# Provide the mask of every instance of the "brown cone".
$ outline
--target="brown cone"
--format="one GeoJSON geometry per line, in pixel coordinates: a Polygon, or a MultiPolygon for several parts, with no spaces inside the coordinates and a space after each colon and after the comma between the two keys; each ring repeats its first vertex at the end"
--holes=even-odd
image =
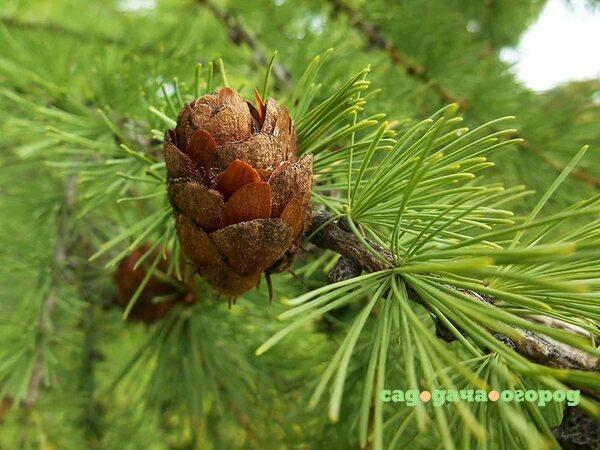
{"type": "Polygon", "coordinates": [[[175,212],[178,237],[184,251],[199,272],[218,292],[235,297],[256,286],[262,272],[278,271],[291,263],[293,255],[299,247],[298,242],[307,226],[306,220],[312,185],[312,155],[307,155],[297,160],[297,140],[293,121],[286,109],[269,97],[265,103],[256,92],[256,109],[231,88],[223,88],[187,104],[179,114],[176,129],[166,131],[164,148],[168,177],[169,198],[175,212]]]}
{"type": "MultiPolygon", "coordinates": [[[[194,298],[193,293],[179,290],[173,285],[152,275],[148,281],[139,297],[130,312],[128,318],[134,320],[150,323],[162,318],[178,303],[191,303],[194,298]],[[163,296],[172,296],[171,300],[155,303],[154,299],[163,296]]],[[[118,302],[121,307],[126,308],[129,302],[146,276],[147,260],[151,261],[156,257],[156,253],[152,253],[136,270],[134,267],[142,256],[148,251],[148,247],[143,245],[132,253],[120,263],[114,276],[118,292],[118,302]]],[[[158,269],[164,272],[168,269],[168,261],[163,259],[158,263],[158,269]]]]}

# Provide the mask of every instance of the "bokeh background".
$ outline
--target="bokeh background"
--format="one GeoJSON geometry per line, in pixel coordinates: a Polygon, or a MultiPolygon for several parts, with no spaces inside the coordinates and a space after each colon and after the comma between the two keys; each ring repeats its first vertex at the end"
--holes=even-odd
{"type": "MultiPolygon", "coordinates": [[[[272,52],[277,49],[281,83],[293,84],[314,56],[334,47],[333,63],[327,67],[320,80],[325,84],[334,82],[371,64],[373,85],[383,92],[372,99],[371,110],[387,112],[392,119],[422,118],[449,102],[457,102],[469,126],[507,115],[516,115],[515,125],[526,144],[496,156],[502,178],[511,183],[524,182],[537,189],[547,185],[582,144],[597,145],[600,133],[597,121],[600,108],[598,72],[600,64],[597,49],[600,7],[596,1],[541,0],[429,1],[336,1],[261,0],[255,1],[157,1],[153,0],[20,2],[4,1],[0,11],[5,40],[2,46],[3,70],[9,70],[12,63],[24,64],[34,73],[44,73],[76,96],[106,96],[89,100],[97,104],[107,101],[116,109],[144,107],[139,101],[140,88],[151,98],[161,80],[190,73],[194,64],[222,57],[231,76],[247,83],[263,76],[263,69],[272,52]],[[17,38],[23,52],[7,44],[17,38]]],[[[598,160],[593,149],[562,192],[588,190],[598,187],[598,160]]]]}
{"type": "MultiPolygon", "coordinates": [[[[0,353],[0,382],[6,382],[10,374],[23,374],[21,384],[13,380],[10,389],[25,394],[41,339],[35,328],[41,296],[64,275],[53,271],[56,203],[61,183],[53,176],[59,168],[48,163],[55,144],[68,138],[55,132],[59,122],[63,131],[88,126],[82,138],[112,142],[105,129],[74,122],[52,109],[89,112],[104,107],[125,132],[136,132],[137,123],[154,123],[147,106],[164,102],[161,84],[172,87],[173,76],[190,85],[195,65],[223,58],[231,84],[249,94],[253,86],[261,86],[269,59],[276,49],[278,54],[272,76],[273,92],[290,92],[314,56],[333,48],[318,78],[323,85],[335,87],[368,64],[373,88],[379,91],[369,98],[369,112],[385,112],[393,121],[421,120],[446,104],[456,102],[469,128],[505,115],[516,116],[512,126],[525,141],[492,156],[496,167],[488,175],[509,185],[525,184],[543,193],[581,146],[588,144],[591,150],[546,207],[551,211],[597,193],[600,183],[600,52],[600,5],[597,1],[537,0],[128,0],[95,1],[69,0],[3,0],[0,5],[0,250],[3,268],[0,272],[0,353]]],[[[243,380],[239,393],[257,380],[268,387],[250,390],[255,397],[240,394],[228,408],[228,419],[213,413],[214,396],[204,400],[209,441],[222,443],[213,447],[190,442],[180,415],[172,415],[163,395],[162,415],[152,416],[123,392],[99,403],[91,393],[114,377],[147,336],[145,327],[127,328],[118,321],[119,313],[99,315],[79,300],[110,296],[109,275],[98,290],[87,291],[77,284],[51,290],[67,304],[53,324],[59,329],[44,346],[59,345],[60,353],[49,352],[46,380],[62,380],[57,392],[42,396],[37,411],[15,411],[7,396],[0,409],[0,448],[287,448],[325,448],[335,434],[341,442],[351,442],[351,423],[337,428],[319,419],[319,411],[304,415],[305,396],[301,389],[325,358],[311,351],[328,339],[313,333],[248,369],[238,360],[216,368],[229,378],[234,372],[251,373],[254,381],[243,380]]],[[[261,322],[231,323],[229,312],[218,310],[203,326],[215,343],[222,335],[235,336],[247,324],[253,339],[226,340],[213,353],[229,352],[228,345],[250,356],[258,344],[277,329],[261,322]],[[228,326],[213,326],[220,316],[228,326]]],[[[111,237],[105,228],[99,232],[89,218],[65,225],[68,232],[85,226],[93,248],[111,237]]],[[[514,206],[525,212],[537,198],[531,197],[514,206]]],[[[159,382],[175,391],[167,371],[159,382]]],[[[96,276],[83,255],[79,266],[96,276]]],[[[191,393],[176,392],[180,399],[191,393]]]]}

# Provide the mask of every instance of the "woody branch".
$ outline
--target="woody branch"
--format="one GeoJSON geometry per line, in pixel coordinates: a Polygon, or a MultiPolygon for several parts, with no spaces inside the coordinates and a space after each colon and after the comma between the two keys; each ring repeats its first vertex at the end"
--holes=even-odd
{"type": "MultiPolygon", "coordinates": [[[[337,220],[333,220],[332,215],[325,211],[316,211],[312,210],[312,226],[307,232],[307,236],[311,236],[310,241],[319,247],[331,250],[350,259],[361,269],[367,272],[375,272],[393,267],[393,262],[391,254],[372,242],[368,243],[386,258],[380,259],[376,257],[350,232],[344,229],[344,225],[337,220]]],[[[600,358],[569,346],[542,334],[535,333],[519,328],[514,328],[517,338],[509,338],[491,331],[499,340],[533,362],[552,367],[590,371],[600,371],[600,358]]],[[[471,291],[470,295],[476,300],[486,303],[489,307],[496,308],[491,300],[471,291]]],[[[415,291],[409,288],[409,297],[414,301],[426,307],[425,303],[415,291]]]]}

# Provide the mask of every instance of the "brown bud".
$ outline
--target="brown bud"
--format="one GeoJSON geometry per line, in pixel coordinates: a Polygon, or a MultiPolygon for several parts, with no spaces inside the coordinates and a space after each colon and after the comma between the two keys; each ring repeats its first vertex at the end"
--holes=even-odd
{"type": "Polygon", "coordinates": [[[168,195],[175,213],[178,238],[184,251],[194,264],[198,272],[219,292],[236,297],[257,285],[261,272],[271,272],[285,268],[298,248],[298,242],[307,226],[307,212],[312,186],[312,155],[297,159],[297,140],[293,121],[285,107],[281,107],[270,97],[265,103],[255,91],[257,107],[251,105],[232,89],[226,87],[188,103],[179,114],[176,128],[166,132],[164,148],[168,177],[168,195]]]}
{"type": "MultiPolygon", "coordinates": [[[[177,303],[191,303],[194,299],[193,294],[184,286],[177,286],[178,282],[174,279],[172,284],[155,276],[151,276],[129,314],[128,318],[149,323],[164,317],[177,303]],[[165,297],[165,301],[156,302],[160,297],[165,297]]],[[[136,270],[135,266],[140,259],[148,250],[148,246],[143,245],[132,253],[120,263],[114,276],[118,292],[118,304],[125,308],[143,281],[147,273],[148,261],[152,261],[156,256],[155,252],[151,253],[136,270]]],[[[162,259],[156,268],[165,273],[169,265],[167,260],[162,259]]]]}

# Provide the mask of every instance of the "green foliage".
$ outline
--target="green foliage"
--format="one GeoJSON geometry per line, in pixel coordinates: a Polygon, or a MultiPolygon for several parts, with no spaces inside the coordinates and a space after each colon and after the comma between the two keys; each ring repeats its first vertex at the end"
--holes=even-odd
{"type": "MultiPolygon", "coordinates": [[[[148,10],[126,11],[127,2],[8,2],[1,6],[0,91],[1,132],[0,237],[3,266],[0,279],[0,399],[9,394],[17,402],[0,426],[0,448],[324,448],[553,448],[552,428],[560,422],[563,404],[463,403],[409,407],[378,401],[381,389],[555,389],[573,385],[598,391],[598,373],[548,367],[531,362],[496,337],[521,338],[518,330],[542,334],[598,357],[599,199],[594,184],[579,175],[598,176],[597,158],[583,155],[599,141],[597,81],[572,83],[541,94],[521,87],[497,56],[502,47],[515,45],[521,32],[534,20],[544,2],[375,1],[346,3],[376,28],[419,74],[413,74],[370,41],[336,2],[257,0],[204,3],[164,0],[148,10]],[[296,123],[300,152],[315,155],[313,204],[343,221],[357,239],[389,268],[329,285],[324,276],[338,260],[333,252],[309,247],[290,272],[273,277],[276,303],[268,308],[265,284],[237,301],[232,309],[200,282],[195,306],[177,308],[158,323],[148,326],[123,321],[140,296],[142,285],[124,311],[114,308],[115,288],[111,276],[118,263],[143,243],[151,244],[142,260],[152,267],[148,273],[185,283],[194,277],[187,265],[179,264],[180,250],[165,192],[166,173],[161,150],[164,129],[171,127],[183,103],[225,84],[251,98],[254,87],[288,105],[296,123]],[[579,327],[585,337],[530,319],[540,315],[579,327]],[[255,46],[236,39],[234,21],[247,30],[255,46]],[[435,336],[440,323],[456,339],[449,344],[435,336]],[[174,257],[164,272],[157,265],[168,253],[174,257]],[[39,392],[32,396],[31,380],[39,373],[39,392]],[[214,10],[229,13],[225,22],[214,10]],[[493,307],[480,299],[495,298],[493,307]]],[[[600,415],[599,403],[587,398],[581,404],[590,414],[600,415]]]]}

